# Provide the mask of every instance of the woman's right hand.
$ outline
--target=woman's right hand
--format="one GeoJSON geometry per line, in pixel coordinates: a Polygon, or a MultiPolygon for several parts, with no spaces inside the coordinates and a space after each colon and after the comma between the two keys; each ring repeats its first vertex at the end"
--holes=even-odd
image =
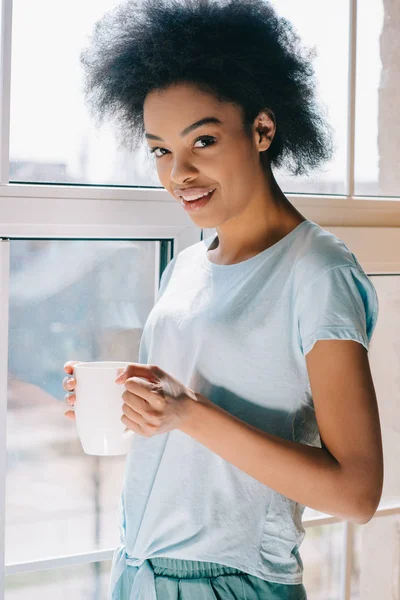
{"type": "MultiPolygon", "coordinates": [[[[66,403],[70,406],[74,406],[76,399],[74,391],[76,382],[74,378],[70,376],[73,372],[73,366],[82,361],[69,361],[64,364],[64,370],[68,375],[63,379],[62,384],[63,388],[68,392],[72,392],[65,395],[65,399],[66,403]]],[[[65,416],[75,421],[75,414],[73,410],[70,410],[65,413],[65,416]]]]}

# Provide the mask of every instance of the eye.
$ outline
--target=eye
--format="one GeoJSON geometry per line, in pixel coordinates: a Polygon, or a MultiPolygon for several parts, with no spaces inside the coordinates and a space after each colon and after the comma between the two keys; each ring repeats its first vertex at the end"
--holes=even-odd
{"type": "MultiPolygon", "coordinates": [[[[203,136],[201,137],[196,139],[195,142],[196,144],[198,141],[203,142],[208,142],[210,143],[205,146],[202,147],[206,148],[210,145],[214,145],[216,140],[213,136],[203,136]]],[[[164,154],[158,155],[154,153],[158,150],[163,151],[164,149],[167,153],[168,152],[166,149],[158,147],[153,147],[155,148],[151,148],[150,153],[155,155],[156,159],[160,158],[166,154],[164,154]]]]}

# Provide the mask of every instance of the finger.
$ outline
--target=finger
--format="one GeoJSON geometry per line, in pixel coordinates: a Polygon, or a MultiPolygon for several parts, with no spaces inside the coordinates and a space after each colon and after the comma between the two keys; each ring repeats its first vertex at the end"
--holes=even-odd
{"type": "Polygon", "coordinates": [[[162,422],[162,418],[160,413],[153,410],[153,407],[144,399],[129,392],[124,392],[123,397],[124,403],[122,407],[122,410],[128,417],[142,425],[145,424],[147,425],[160,426],[162,422]]]}
{"type": "Polygon", "coordinates": [[[130,430],[142,436],[148,437],[140,425],[131,421],[129,421],[129,428],[127,424],[128,422],[127,420],[125,424],[126,425],[125,430],[130,430]]]}
{"type": "Polygon", "coordinates": [[[144,421],[143,417],[137,413],[136,414],[134,420],[124,414],[122,415],[121,420],[128,429],[131,429],[135,432],[141,435],[146,437],[150,436],[154,434],[154,428],[149,424],[144,421]],[[137,421],[141,419],[143,420],[138,423],[137,421]]]}
{"type": "Polygon", "coordinates": [[[76,401],[76,395],[73,393],[69,393],[71,394],[66,394],[64,398],[66,403],[69,405],[74,405],[76,401]]]}
{"type": "Polygon", "coordinates": [[[75,361],[71,360],[73,361],[67,361],[64,365],[64,371],[69,374],[71,374],[73,371],[73,367],[80,362],[83,362],[81,361],[75,361]]]}
{"type": "Polygon", "coordinates": [[[157,428],[161,426],[161,417],[158,415],[146,413],[144,416],[139,413],[127,405],[125,403],[122,408],[123,412],[123,416],[121,420],[125,417],[124,421],[122,421],[126,424],[132,422],[136,424],[141,427],[142,431],[146,433],[150,433],[154,434],[157,428]]]}
{"type": "Polygon", "coordinates": [[[125,390],[122,395],[122,398],[125,404],[122,406],[128,406],[132,409],[138,413],[142,415],[146,414],[148,411],[152,409],[151,405],[142,397],[135,394],[127,390],[125,390]]]}
{"type": "Polygon", "coordinates": [[[142,414],[128,405],[124,403],[122,407],[122,411],[125,416],[132,421],[138,424],[139,425],[146,425],[146,420],[142,414]]]}
{"type": "Polygon", "coordinates": [[[152,382],[158,382],[163,372],[161,369],[154,365],[149,365],[137,363],[129,363],[123,370],[118,377],[117,380],[122,383],[128,378],[136,376],[137,377],[145,379],[152,382]]]}
{"type": "Polygon", "coordinates": [[[76,419],[74,411],[67,411],[65,414],[66,417],[70,419],[75,421],[76,419]]]}
{"type": "Polygon", "coordinates": [[[149,433],[153,434],[159,431],[162,425],[162,418],[158,415],[147,414],[143,416],[133,411],[127,406],[124,412],[124,416],[130,421],[135,423],[140,426],[145,433],[149,433]]]}
{"type": "Polygon", "coordinates": [[[165,405],[164,391],[162,382],[150,382],[138,377],[131,377],[125,381],[125,388],[131,393],[146,400],[152,407],[158,410],[162,410],[165,405]]]}
{"type": "Polygon", "coordinates": [[[63,388],[67,391],[71,391],[75,389],[76,384],[76,380],[73,377],[67,376],[63,378],[62,384],[63,388]]]}

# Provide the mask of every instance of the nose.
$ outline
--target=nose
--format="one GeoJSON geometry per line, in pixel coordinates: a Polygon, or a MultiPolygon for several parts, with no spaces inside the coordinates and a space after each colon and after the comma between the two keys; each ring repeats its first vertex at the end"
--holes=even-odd
{"type": "Polygon", "coordinates": [[[181,158],[177,157],[174,161],[171,172],[170,176],[173,181],[178,184],[183,184],[192,178],[196,179],[198,175],[198,171],[191,161],[186,158],[181,158]]]}

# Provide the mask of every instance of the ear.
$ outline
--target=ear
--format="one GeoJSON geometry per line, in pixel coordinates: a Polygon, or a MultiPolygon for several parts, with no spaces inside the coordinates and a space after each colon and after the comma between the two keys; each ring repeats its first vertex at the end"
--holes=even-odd
{"type": "Polygon", "coordinates": [[[265,109],[259,113],[254,122],[254,132],[255,142],[261,153],[266,150],[270,147],[273,140],[276,130],[276,122],[274,113],[269,109],[265,109]]]}

